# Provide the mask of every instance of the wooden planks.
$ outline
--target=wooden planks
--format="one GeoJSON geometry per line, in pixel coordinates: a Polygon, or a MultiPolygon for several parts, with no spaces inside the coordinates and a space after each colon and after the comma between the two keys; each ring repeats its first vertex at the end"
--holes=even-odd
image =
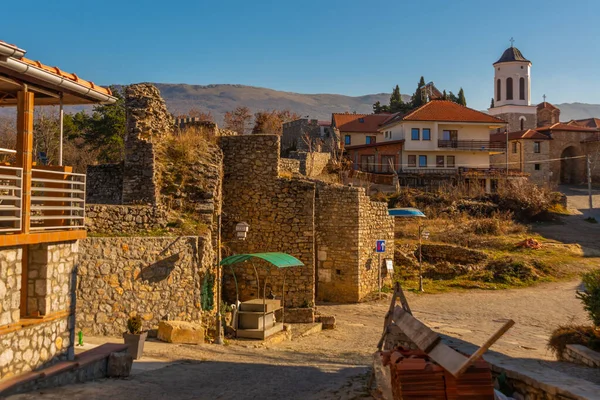
{"type": "Polygon", "coordinates": [[[441,340],[440,336],[425,325],[402,308],[398,306],[394,309],[393,319],[395,324],[400,327],[405,334],[413,341],[418,348],[427,353],[429,353],[441,340]]]}

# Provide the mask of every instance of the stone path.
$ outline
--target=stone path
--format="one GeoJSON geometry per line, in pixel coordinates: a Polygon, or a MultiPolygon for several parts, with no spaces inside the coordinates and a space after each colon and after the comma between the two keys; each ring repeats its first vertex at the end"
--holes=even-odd
{"type": "MultiPolygon", "coordinates": [[[[266,347],[257,346],[255,342],[236,341],[227,346],[205,345],[173,345],[157,342],[148,342],[144,354],[152,359],[147,366],[137,368],[137,372],[128,380],[110,380],[77,385],[11,397],[11,399],[166,399],[278,399],[354,399],[368,397],[365,388],[371,359],[382,330],[383,317],[388,306],[388,300],[348,305],[319,305],[323,313],[336,315],[339,328],[266,347]]],[[[533,374],[544,374],[555,382],[567,381],[576,386],[590,385],[579,378],[586,377],[591,380],[599,375],[596,370],[556,362],[544,346],[549,334],[557,325],[572,320],[579,323],[585,322],[586,316],[574,294],[579,282],[569,282],[542,284],[532,288],[496,291],[475,291],[429,295],[408,293],[408,299],[416,316],[441,333],[451,335],[463,345],[481,345],[499,326],[505,318],[513,318],[518,324],[492,348],[507,362],[533,374]]],[[[103,338],[86,338],[88,342],[99,343],[107,340],[103,338]]]]}

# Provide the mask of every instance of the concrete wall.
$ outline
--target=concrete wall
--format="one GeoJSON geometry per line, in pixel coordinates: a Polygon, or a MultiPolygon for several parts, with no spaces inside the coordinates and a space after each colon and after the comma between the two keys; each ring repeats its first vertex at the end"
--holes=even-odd
{"type": "Polygon", "coordinates": [[[115,164],[91,165],[87,166],[86,179],[86,202],[89,204],[121,204],[122,200],[123,180],[123,163],[115,164]]]}
{"type": "Polygon", "coordinates": [[[201,304],[202,282],[208,274],[215,274],[213,264],[214,256],[209,237],[107,237],[105,238],[88,238],[81,241],[81,262],[79,268],[77,294],[77,329],[81,329],[87,334],[119,336],[126,330],[126,322],[130,315],[137,314],[142,316],[144,329],[157,329],[159,321],[166,318],[180,320],[200,322],[202,313],[201,304]]]}
{"type": "Polygon", "coordinates": [[[25,253],[22,247],[4,248],[0,250],[0,379],[36,369],[63,360],[72,359],[73,354],[74,327],[73,306],[75,286],[75,277],[74,272],[76,268],[78,248],[77,242],[63,242],[50,244],[30,245],[25,253]],[[28,269],[27,288],[21,288],[22,272],[28,269]],[[26,303],[23,310],[20,303],[22,290],[26,290],[26,303]],[[23,263],[29,264],[27,269],[23,267],[23,263]],[[31,316],[36,318],[21,317],[21,315],[31,316]]]}

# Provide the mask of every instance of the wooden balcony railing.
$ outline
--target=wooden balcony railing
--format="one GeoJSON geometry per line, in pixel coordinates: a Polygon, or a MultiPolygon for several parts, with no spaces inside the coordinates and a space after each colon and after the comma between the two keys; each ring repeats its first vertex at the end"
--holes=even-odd
{"type": "Polygon", "coordinates": [[[77,174],[58,169],[53,170],[52,167],[35,167],[32,171],[31,206],[30,231],[78,229],[84,229],[85,207],[85,197],[86,187],[85,174],[77,174]]]}
{"type": "Polygon", "coordinates": [[[505,150],[506,146],[505,143],[481,140],[438,140],[438,147],[458,150],[477,151],[505,150]]]}
{"type": "Polygon", "coordinates": [[[23,173],[21,168],[0,165],[0,232],[17,232],[22,230],[22,183],[23,173]]]}

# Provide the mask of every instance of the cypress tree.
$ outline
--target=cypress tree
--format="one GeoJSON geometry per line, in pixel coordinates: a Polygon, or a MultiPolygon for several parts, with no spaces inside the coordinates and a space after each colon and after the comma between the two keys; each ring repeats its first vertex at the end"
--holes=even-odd
{"type": "Polygon", "coordinates": [[[465,96],[464,91],[461,86],[458,95],[457,103],[463,106],[466,106],[467,104],[465,96]]]}

